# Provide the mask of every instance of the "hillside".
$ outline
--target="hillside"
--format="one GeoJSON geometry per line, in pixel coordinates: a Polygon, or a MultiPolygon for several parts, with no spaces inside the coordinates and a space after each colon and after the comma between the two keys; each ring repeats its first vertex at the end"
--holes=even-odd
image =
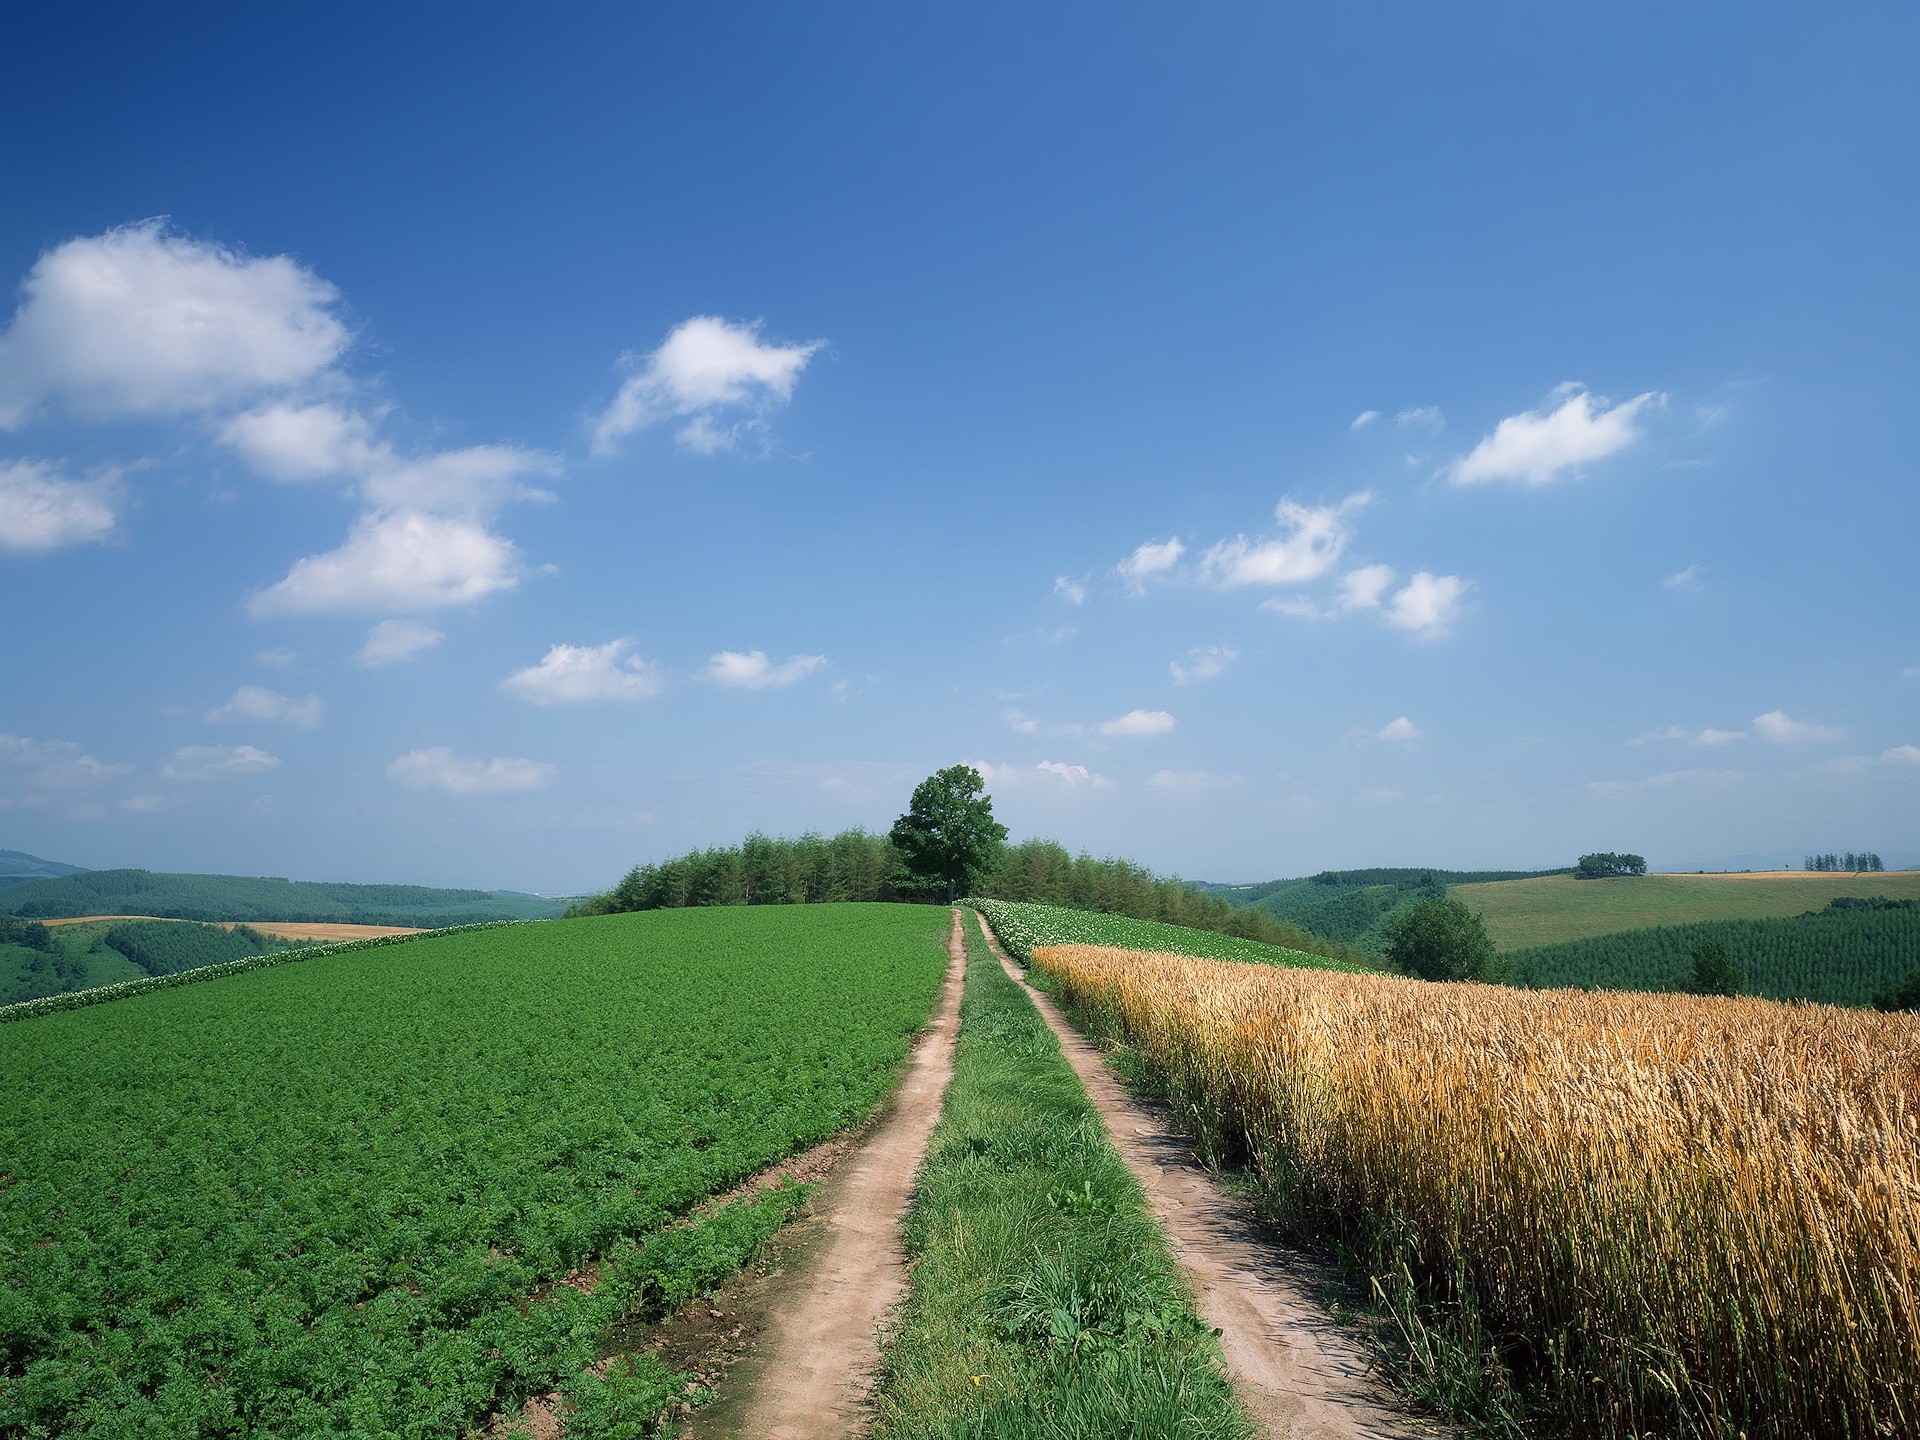
{"type": "Polygon", "coordinates": [[[1328,941],[1354,946],[1370,955],[1379,955],[1385,948],[1384,926],[1387,916],[1420,898],[1438,897],[1454,887],[1470,884],[1511,881],[1565,873],[1556,871],[1461,871],[1427,868],[1383,867],[1340,871],[1324,871],[1308,877],[1244,886],[1204,886],[1206,892],[1241,909],[1262,913],[1328,941]]]}
{"type": "Polygon", "coordinates": [[[1842,897],[1920,898],[1920,871],[1892,871],[1861,875],[1793,871],[1702,875],[1658,874],[1602,880],[1577,880],[1565,875],[1454,885],[1450,893],[1481,915],[1498,950],[1507,951],[1627,931],[1715,920],[1732,921],[1803,915],[1842,897]]]}
{"type": "Polygon", "coordinates": [[[549,919],[561,915],[565,903],[517,893],[417,886],[293,881],[281,878],[157,873],[138,869],[84,871],[62,877],[27,880],[0,890],[0,913],[41,919],[97,915],[135,915],[206,921],[304,921],[370,924],[430,928],[503,919],[549,919]]]}
{"type": "Polygon", "coordinates": [[[1789,917],[1711,921],[1628,931],[1514,951],[1508,955],[1513,982],[1547,988],[1575,986],[1640,991],[1683,990],[1690,981],[1693,947],[1709,940],[1725,945],[1745,977],[1743,992],[1779,1000],[1807,1000],[1855,1006],[1869,1005],[1875,993],[1920,969],[1920,900],[1866,902],[1842,900],[1827,910],[1789,917]]]}
{"type": "Polygon", "coordinates": [[[57,878],[82,873],[84,867],[48,860],[20,851],[0,849],[0,888],[36,879],[57,878]]]}

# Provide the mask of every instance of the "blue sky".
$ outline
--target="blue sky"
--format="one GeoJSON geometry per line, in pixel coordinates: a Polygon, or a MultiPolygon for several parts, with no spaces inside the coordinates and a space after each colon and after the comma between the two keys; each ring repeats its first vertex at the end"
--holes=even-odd
{"type": "Polygon", "coordinates": [[[1915,18],[1904,6],[1853,10],[1844,28],[1799,6],[1347,7],[1306,18],[1259,7],[682,7],[330,7],[295,18],[235,4],[180,13],[63,6],[14,19],[1,61],[0,595],[9,675],[0,714],[0,843],[77,863],[580,890],[645,859],[762,830],[886,826],[932,767],[978,761],[1011,828],[1203,878],[1254,879],[1357,864],[1550,866],[1602,847],[1676,866],[1852,846],[1920,859],[1920,536],[1915,18]]]}

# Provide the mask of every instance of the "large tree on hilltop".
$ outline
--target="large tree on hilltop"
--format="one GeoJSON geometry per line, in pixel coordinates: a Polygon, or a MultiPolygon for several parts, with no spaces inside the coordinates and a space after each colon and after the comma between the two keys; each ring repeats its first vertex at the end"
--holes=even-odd
{"type": "Polygon", "coordinates": [[[993,818],[991,802],[979,772],[966,765],[948,766],[920,783],[913,792],[908,811],[895,822],[889,838],[900,854],[909,873],[931,887],[944,884],[949,903],[959,894],[969,891],[975,879],[989,870],[1008,831],[993,818]]]}

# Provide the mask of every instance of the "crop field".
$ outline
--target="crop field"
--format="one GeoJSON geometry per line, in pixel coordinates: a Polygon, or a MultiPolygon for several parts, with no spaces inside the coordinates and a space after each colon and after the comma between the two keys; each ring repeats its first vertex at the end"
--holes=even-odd
{"type": "MultiPolygon", "coordinates": [[[[843,905],[666,911],[433,936],[138,996],[0,1027],[0,1078],[9,1102],[0,1127],[0,1434],[27,1437],[277,1434],[460,1436],[533,1394],[580,1382],[607,1323],[685,1294],[703,1266],[735,1262],[785,1200],[736,1202],[703,1228],[673,1226],[695,1204],[865,1116],[886,1093],[941,984],[947,911],[937,907],[843,905]],[[606,1277],[595,1292],[554,1283],[592,1262],[606,1277]]],[[[617,1367],[580,1396],[581,1433],[634,1434],[632,1404],[660,1406],[661,1378],[617,1367]]]]}
{"type": "Polygon", "coordinates": [[[1289,1225],[1341,1241],[1403,1318],[1416,1360],[1433,1352],[1417,1316],[1440,1315],[1481,1386],[1510,1374],[1518,1387],[1496,1405],[1586,1433],[1731,1438],[1920,1434],[1920,1018],[1746,999],[1544,992],[1233,964],[1082,946],[1039,947],[1033,959],[1092,1028],[1125,1042],[1161,1079],[1216,1152],[1249,1165],[1258,1191],[1289,1225]]]}
{"type": "Polygon", "coordinates": [[[1202,930],[1121,916],[1033,903],[977,900],[971,902],[986,918],[1011,954],[1025,962],[1034,947],[1064,944],[1100,945],[1260,964],[1335,969],[1360,968],[1347,963],[1278,946],[1202,930]]]}
{"type": "Polygon", "coordinates": [[[1920,870],[1856,875],[1815,872],[1774,872],[1762,875],[1653,875],[1582,881],[1566,875],[1452,886],[1449,894],[1480,914],[1497,948],[1504,951],[1624,931],[1713,920],[1741,920],[1798,915],[1825,907],[1832,899],[1846,897],[1920,898],[1920,870]]]}

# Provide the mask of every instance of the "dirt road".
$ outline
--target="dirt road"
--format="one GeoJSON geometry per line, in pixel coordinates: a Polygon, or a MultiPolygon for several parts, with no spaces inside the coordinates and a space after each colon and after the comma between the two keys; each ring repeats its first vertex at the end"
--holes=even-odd
{"type": "Polygon", "coordinates": [[[1367,1371],[1366,1358],[1356,1342],[1333,1323],[1313,1297],[1311,1269],[1263,1239],[1245,1208],[1222,1192],[1190,1155],[1187,1141],[1170,1122],[1135,1101],[1104,1065],[1101,1053],[1068,1022],[1051,1000],[1033,989],[979,916],[982,933],[1011,978],[1023,986],[1054,1030],[1122,1156],[1145,1191],[1194,1292],[1200,1317],[1221,1332],[1221,1347],[1238,1395],[1263,1434],[1293,1440],[1401,1440],[1440,1434],[1394,1411],[1367,1371]]]}
{"type": "Polygon", "coordinates": [[[812,1224],[819,1226],[781,1278],[770,1318],[753,1357],[742,1362],[733,1379],[740,1391],[695,1414],[694,1436],[751,1436],[756,1440],[841,1440],[864,1429],[867,1396],[879,1363],[878,1330],[888,1313],[906,1297],[907,1278],[901,1224],[951,1076],[965,963],[960,916],[956,910],[949,936],[949,968],[932,1030],[916,1049],[890,1109],[820,1194],[812,1224]]]}

